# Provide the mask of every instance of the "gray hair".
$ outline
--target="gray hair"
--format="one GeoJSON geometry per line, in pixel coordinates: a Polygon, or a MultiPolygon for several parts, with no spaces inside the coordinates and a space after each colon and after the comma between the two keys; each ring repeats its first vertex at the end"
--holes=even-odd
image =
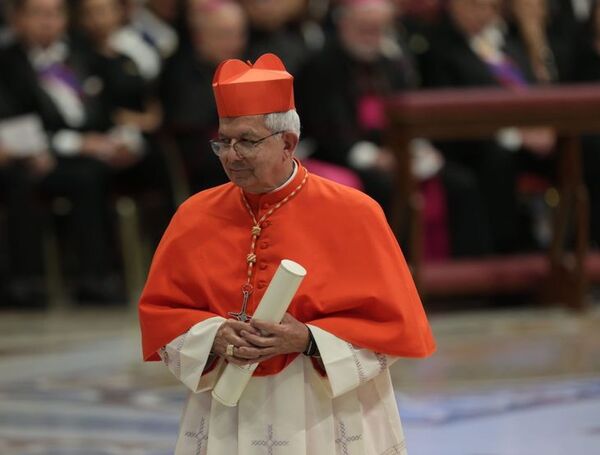
{"type": "Polygon", "coordinates": [[[299,139],[300,135],[301,125],[299,116],[295,109],[284,112],[269,113],[264,115],[264,121],[267,128],[274,133],[280,131],[289,131],[295,133],[299,139]]]}

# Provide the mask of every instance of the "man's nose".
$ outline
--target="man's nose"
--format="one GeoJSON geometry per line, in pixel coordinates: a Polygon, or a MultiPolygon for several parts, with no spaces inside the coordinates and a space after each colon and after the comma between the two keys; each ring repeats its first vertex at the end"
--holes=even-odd
{"type": "Polygon", "coordinates": [[[229,161],[239,161],[243,159],[243,157],[237,150],[235,146],[236,142],[232,140],[229,145],[226,149],[225,152],[229,161]]]}

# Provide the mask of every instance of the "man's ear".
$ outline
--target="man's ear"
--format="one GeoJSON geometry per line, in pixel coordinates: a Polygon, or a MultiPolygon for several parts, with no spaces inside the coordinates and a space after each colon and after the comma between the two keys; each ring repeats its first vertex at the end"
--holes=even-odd
{"type": "Polygon", "coordinates": [[[294,133],[289,131],[285,131],[287,132],[282,133],[282,137],[284,144],[284,150],[291,155],[292,157],[294,153],[298,144],[299,140],[298,136],[294,133]]]}

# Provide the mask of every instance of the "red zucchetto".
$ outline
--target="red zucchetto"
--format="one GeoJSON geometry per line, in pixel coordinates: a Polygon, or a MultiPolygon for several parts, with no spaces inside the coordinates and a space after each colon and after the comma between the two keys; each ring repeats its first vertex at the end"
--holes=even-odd
{"type": "Polygon", "coordinates": [[[276,112],[284,112],[295,108],[293,89],[293,76],[287,72],[283,63],[280,58],[273,54],[264,54],[255,61],[254,65],[235,59],[226,60],[218,66],[213,79],[213,88],[219,117],[232,117],[265,114],[276,112]]]}

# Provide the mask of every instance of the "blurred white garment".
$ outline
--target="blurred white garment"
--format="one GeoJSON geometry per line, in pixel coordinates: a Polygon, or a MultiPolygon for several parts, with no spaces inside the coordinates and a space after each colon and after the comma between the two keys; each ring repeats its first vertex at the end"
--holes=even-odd
{"type": "MultiPolygon", "coordinates": [[[[438,173],[444,165],[444,159],[440,152],[426,139],[418,138],[411,141],[410,145],[411,161],[411,169],[414,176],[419,180],[426,180],[432,177],[438,173]]],[[[380,147],[374,143],[367,141],[359,141],[353,145],[348,154],[348,161],[354,169],[364,170],[369,169],[375,166],[380,152],[380,147]]]]}
{"type": "Polygon", "coordinates": [[[45,48],[37,47],[31,48],[28,52],[28,58],[33,67],[36,71],[40,71],[56,63],[64,63],[68,56],[69,49],[66,43],[62,41],[57,41],[45,48]]]}
{"type": "Polygon", "coordinates": [[[146,8],[142,6],[136,9],[132,16],[130,24],[140,35],[145,40],[157,49],[162,59],[166,59],[174,53],[179,44],[179,40],[177,34],[171,25],[161,19],[146,8]]]}
{"type": "Polygon", "coordinates": [[[428,179],[434,176],[440,172],[444,165],[444,159],[441,153],[427,140],[422,138],[412,139],[410,148],[411,154],[411,169],[413,174],[418,180],[423,181],[428,179]]]}
{"type": "Polygon", "coordinates": [[[593,0],[571,0],[572,5],[575,18],[580,22],[584,22],[588,20],[592,10],[593,0]]]}
{"type": "Polygon", "coordinates": [[[132,153],[136,155],[144,154],[145,148],[145,140],[139,129],[130,126],[120,125],[112,128],[108,133],[115,141],[123,145],[132,153]]]}
{"type": "Polygon", "coordinates": [[[41,120],[38,115],[33,114],[23,115],[24,116],[15,117],[0,121],[0,143],[5,150],[12,156],[18,158],[23,158],[33,156],[42,153],[48,149],[48,142],[41,120]]]}
{"type": "Polygon", "coordinates": [[[130,26],[125,26],[120,29],[110,37],[110,45],[113,50],[130,58],[136,65],[142,77],[146,80],[155,80],[161,71],[161,59],[155,48],[145,41],[136,29],[130,26]]]}
{"type": "Polygon", "coordinates": [[[45,48],[32,48],[28,53],[29,60],[36,72],[41,87],[52,100],[66,123],[73,128],[77,128],[83,125],[86,119],[85,108],[81,98],[81,90],[85,90],[85,81],[83,87],[78,87],[74,81],[70,70],[65,63],[69,54],[69,48],[65,42],[58,41],[45,48]]]}

